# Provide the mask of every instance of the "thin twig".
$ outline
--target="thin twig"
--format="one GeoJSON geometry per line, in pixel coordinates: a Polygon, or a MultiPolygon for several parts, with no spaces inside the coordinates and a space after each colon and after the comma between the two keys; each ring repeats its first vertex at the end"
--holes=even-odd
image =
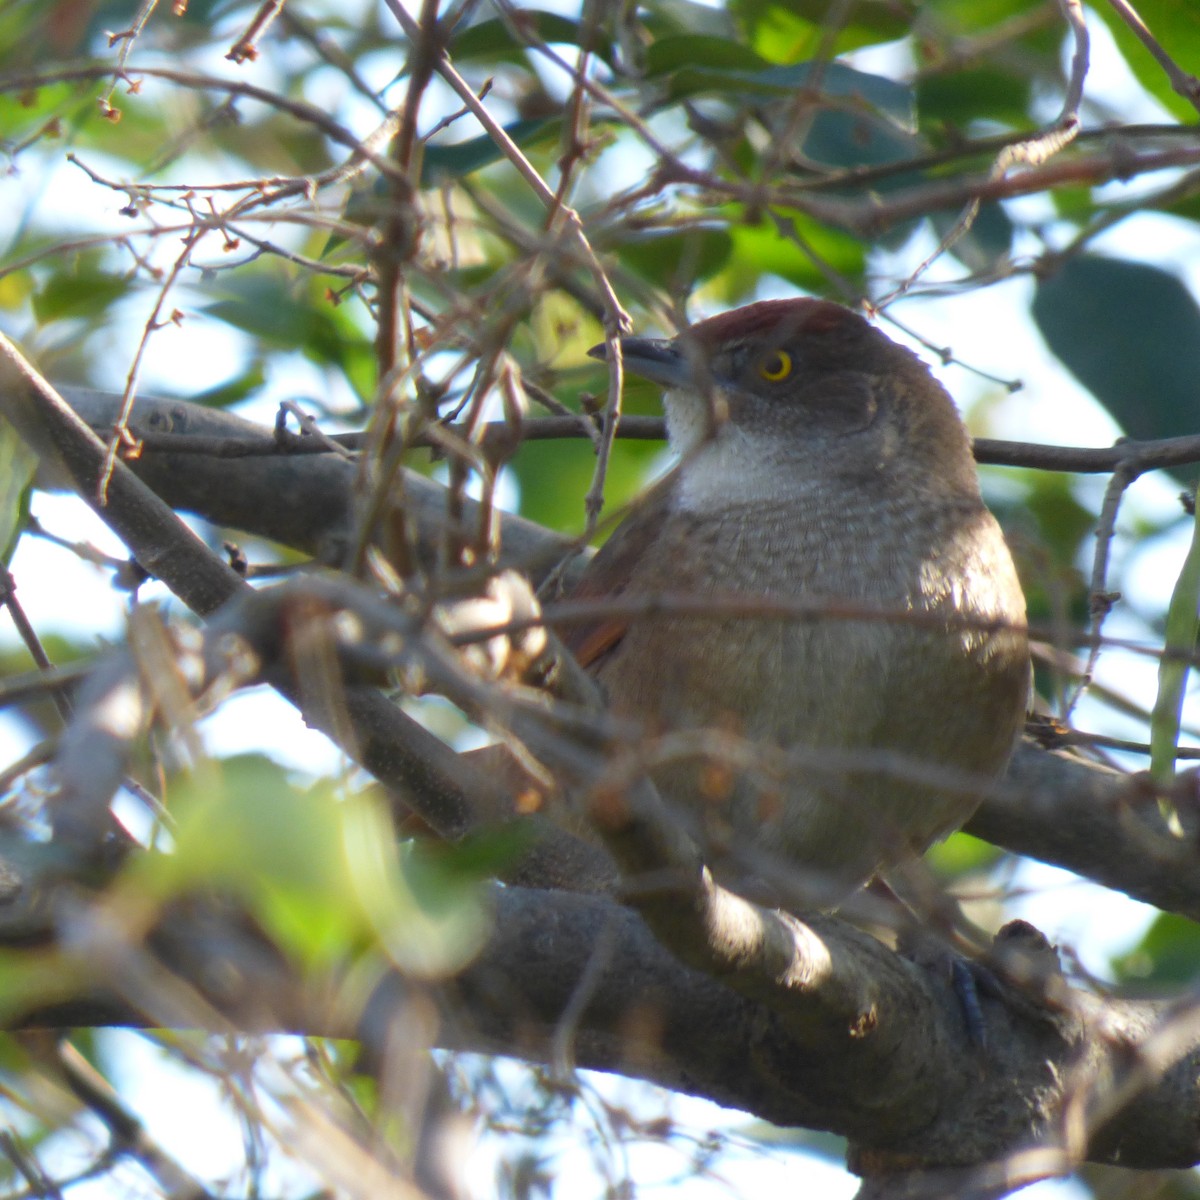
{"type": "Polygon", "coordinates": [[[1086,665],[1074,691],[1064,709],[1064,718],[1068,718],[1087,689],[1094,675],[1100,654],[1102,626],[1121,594],[1107,590],[1107,579],[1111,548],[1121,501],[1127,489],[1137,477],[1138,471],[1123,463],[1113,473],[1106,488],[1095,536],[1097,543],[1093,563],[1089,594],[1089,633],[1091,644],[1086,665]]]}
{"type": "Polygon", "coordinates": [[[1128,0],[1109,0],[1109,4],[1148,50],[1167,76],[1174,91],[1200,111],[1200,79],[1181,69],[1154,36],[1128,0]]]}
{"type": "Polygon", "coordinates": [[[227,59],[239,64],[248,60],[253,61],[258,57],[258,42],[282,11],[286,0],[264,0],[246,30],[234,44],[226,55],[227,59]]]}
{"type": "MultiPolygon", "coordinates": [[[[362,137],[343,126],[317,105],[287,97],[276,91],[239,81],[165,67],[138,67],[138,77],[158,79],[195,91],[217,91],[233,97],[254,100],[291,116],[299,122],[310,124],[333,141],[355,152],[364,152],[364,141],[362,137]]],[[[36,89],[56,83],[99,78],[111,74],[111,66],[86,64],[0,74],[0,91],[16,91],[36,89]]],[[[374,151],[366,151],[370,163],[389,179],[398,174],[397,169],[384,155],[374,151]]]]}
{"type": "MultiPolygon", "coordinates": [[[[1074,46],[1069,77],[1061,113],[1053,125],[1033,136],[1005,146],[997,156],[989,177],[1001,180],[1013,166],[1040,166],[1071,143],[1080,131],[1079,109],[1089,64],[1089,37],[1080,0],[1058,0],[1060,9],[1071,30],[1074,46]]],[[[934,250],[899,284],[876,302],[876,308],[881,309],[908,292],[928,268],[965,236],[974,224],[982,207],[982,199],[977,195],[969,197],[952,227],[942,236],[934,250]]]]}
{"type": "MultiPolygon", "coordinates": [[[[474,90],[452,65],[446,53],[442,50],[435,69],[464,102],[498,147],[550,212],[558,206],[555,194],[518,146],[478,99],[474,90]]],[[[595,252],[588,239],[578,214],[572,209],[565,208],[561,210],[564,223],[578,245],[605,299],[607,325],[615,335],[631,329],[631,320],[620,303],[595,252]]],[[[420,30],[398,0],[386,0],[387,6],[410,39],[418,37],[420,30]]]]}
{"type": "Polygon", "coordinates": [[[118,56],[116,70],[111,70],[112,82],[99,99],[99,105],[102,115],[108,120],[119,120],[119,111],[111,103],[112,97],[120,81],[126,78],[126,70],[128,59],[133,47],[157,5],[159,0],[143,0],[130,26],[123,30],[108,35],[108,43],[110,48],[118,42],[122,44],[118,56]]]}
{"type": "Polygon", "coordinates": [[[120,411],[107,448],[104,465],[97,486],[97,497],[101,504],[106,503],[107,489],[121,447],[128,445],[128,421],[136,395],[137,385],[150,337],[165,324],[160,319],[168,295],[183,269],[190,260],[191,251],[208,230],[200,225],[184,236],[184,248],[175,260],[159,291],[155,304],[144,325],[132,363],[128,372],[120,411]]]}
{"type": "MultiPolygon", "coordinates": [[[[0,604],[6,609],[23,644],[40,671],[52,672],[54,667],[26,613],[16,596],[16,583],[8,568],[0,564],[0,604]]],[[[60,717],[65,722],[71,718],[72,710],[70,702],[63,693],[55,689],[49,693],[60,717]]]]}

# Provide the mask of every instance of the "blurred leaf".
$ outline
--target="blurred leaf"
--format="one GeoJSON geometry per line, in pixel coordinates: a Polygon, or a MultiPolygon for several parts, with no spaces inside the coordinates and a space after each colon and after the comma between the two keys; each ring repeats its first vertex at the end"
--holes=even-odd
{"type": "Polygon", "coordinates": [[[249,755],[230,758],[195,778],[176,781],[170,805],[177,821],[174,854],[160,860],[148,860],[142,869],[170,893],[201,887],[228,891],[248,904],[272,935],[309,962],[335,957],[365,937],[366,925],[350,903],[343,859],[337,851],[342,839],[339,818],[332,797],[323,788],[300,794],[288,783],[284,770],[267,758],[249,755]]]}
{"type": "Polygon", "coordinates": [[[727,263],[733,248],[733,238],[728,230],[717,227],[635,234],[623,241],[617,249],[617,256],[627,268],[672,294],[690,290],[691,286],[712,276],[727,263]]]}
{"type": "Polygon", "coordinates": [[[910,157],[915,150],[916,110],[912,89],[883,76],[864,73],[839,62],[801,63],[779,66],[769,64],[749,50],[717,39],[688,36],[659,39],[647,51],[647,77],[664,77],[669,96],[675,100],[706,94],[741,104],[757,99],[764,107],[763,120],[769,127],[775,118],[791,127],[793,104],[787,104],[785,113],[777,113],[770,101],[785,100],[792,102],[808,88],[815,88],[812,117],[799,152],[811,160],[841,167],[890,163],[910,157]]]}
{"type": "MultiPolygon", "coordinates": [[[[983,272],[994,267],[999,259],[1010,254],[1015,229],[1003,206],[997,203],[988,203],[981,206],[970,228],[953,243],[950,251],[968,270],[983,272]]],[[[955,229],[961,217],[961,212],[948,213],[943,211],[931,214],[932,225],[939,238],[945,237],[955,229]]]]}
{"type": "MultiPolygon", "coordinates": [[[[0,91],[0,135],[6,143],[24,142],[46,126],[54,118],[63,119],[63,114],[78,104],[79,90],[78,85],[48,84],[35,90],[19,92],[0,91]]],[[[4,19],[0,15],[0,39],[3,39],[4,19]]],[[[48,137],[55,136],[53,125],[43,136],[48,137]]]]}
{"type": "Polygon", "coordinates": [[[83,985],[85,969],[77,956],[64,955],[55,950],[32,950],[4,949],[0,951],[0,1019],[11,1021],[14,1016],[67,999],[83,985]]]}
{"type": "Polygon", "coordinates": [[[452,893],[455,887],[463,883],[473,884],[483,878],[494,877],[513,864],[539,837],[538,826],[523,819],[517,818],[475,833],[470,833],[454,843],[436,842],[420,846],[420,853],[415,853],[416,843],[407,843],[406,868],[417,892],[423,894],[434,891],[444,894],[452,893]]]}
{"type": "MultiPolygon", "coordinates": [[[[0,277],[0,308],[11,311],[25,310],[35,289],[31,271],[12,271],[0,277]]],[[[21,253],[25,253],[28,243],[22,242],[21,253]]]]}
{"type": "MultiPolygon", "coordinates": [[[[804,157],[811,162],[839,168],[879,166],[905,161],[920,153],[925,148],[922,142],[867,114],[842,111],[823,111],[816,114],[802,148],[804,157]]],[[[910,175],[894,175],[876,182],[873,189],[878,192],[901,189],[912,182],[910,175]]]]}
{"type": "Polygon", "coordinates": [[[736,40],[736,28],[728,13],[721,7],[695,0],[656,0],[653,4],[644,6],[642,16],[646,26],[657,38],[678,32],[736,40]]]}
{"type": "MultiPolygon", "coordinates": [[[[590,440],[580,439],[567,442],[525,442],[509,464],[519,483],[521,496],[520,513],[532,520],[570,532],[580,532],[584,525],[583,500],[597,462],[590,440]]],[[[644,486],[649,467],[662,452],[662,446],[654,442],[627,441],[618,441],[614,447],[606,480],[606,514],[611,514],[634,497],[644,486]]],[[[630,390],[657,396],[657,388],[635,386],[630,390]]]]}
{"type": "Polygon", "coordinates": [[[316,300],[313,296],[314,281],[306,278],[292,288],[275,275],[244,271],[222,276],[228,296],[202,307],[206,313],[275,346],[299,351],[318,363],[336,365],[349,372],[354,364],[353,360],[371,356],[370,342],[352,320],[347,306],[338,306],[327,300],[316,300]]]}
{"type": "Polygon", "coordinates": [[[265,381],[264,359],[257,355],[249,366],[237,376],[221,383],[203,392],[187,396],[190,402],[217,409],[229,407],[244,400],[262,387],[265,381]]]}
{"type": "Polygon", "coordinates": [[[834,37],[833,50],[839,54],[864,46],[897,40],[909,32],[911,21],[904,11],[888,0],[863,0],[851,6],[845,19],[836,30],[829,27],[830,9],[826,0],[731,0],[730,10],[747,31],[754,49],[772,61],[795,61],[815,54],[830,34],[834,37]]]}
{"type": "Polygon", "coordinates": [[[114,303],[130,291],[131,285],[129,278],[102,270],[98,265],[85,261],[74,264],[71,270],[58,270],[51,274],[32,297],[32,304],[37,321],[43,324],[60,319],[95,317],[106,314],[114,303]]]}
{"type": "Polygon", "coordinates": [[[685,61],[677,68],[667,67],[669,94],[676,99],[697,94],[711,94],[743,100],[748,96],[793,100],[798,92],[815,84],[821,97],[861,101],[865,111],[873,110],[885,115],[902,128],[915,132],[916,114],[914,94],[908,86],[885,77],[859,71],[840,62],[818,63],[807,62],[775,67],[759,60],[760,65],[738,69],[722,65],[723,52],[712,49],[713,63],[695,51],[710,45],[710,39],[682,38],[681,54],[676,55],[671,46],[653,45],[666,62],[672,62],[691,46],[694,56],[689,63],[685,61]]]}
{"type": "Polygon", "coordinates": [[[489,19],[469,26],[454,36],[450,43],[450,51],[457,62],[478,59],[523,63],[530,51],[525,41],[514,35],[510,25],[520,22],[522,32],[530,40],[581,46],[588,34],[587,48],[607,61],[611,59],[612,43],[602,30],[594,28],[589,31],[585,23],[551,12],[539,10],[516,10],[510,19],[489,19]]]}
{"type": "Polygon", "coordinates": [[[1040,541],[1052,550],[1055,561],[1064,566],[1075,564],[1085,543],[1094,536],[1096,519],[1091,509],[1080,503],[1075,493],[1075,482],[1069,474],[1048,471],[1024,472],[1024,486],[1021,506],[1026,513],[1035,520],[1040,541]]]}
{"type": "MultiPolygon", "coordinates": [[[[1150,736],[1151,756],[1150,773],[1159,785],[1168,785],[1175,775],[1175,761],[1181,726],[1183,704],[1190,667],[1190,659],[1196,645],[1200,594],[1200,507],[1193,516],[1192,536],[1184,563],[1176,580],[1167,611],[1163,654],[1158,666],[1158,689],[1151,717],[1150,736]]],[[[1178,818],[1169,809],[1169,800],[1159,799],[1160,807],[1170,820],[1172,828],[1179,828],[1178,818]]]]}
{"type": "Polygon", "coordinates": [[[944,841],[935,844],[927,853],[927,859],[941,877],[953,879],[966,874],[982,871],[992,866],[1002,857],[1004,852],[993,845],[969,834],[957,831],[944,841]]]}
{"type": "Polygon", "coordinates": [[[1184,917],[1162,912],[1154,920],[1137,947],[1129,953],[1113,958],[1112,965],[1118,982],[1134,982],[1158,985],[1193,985],[1200,974],[1200,925],[1184,917]]]}
{"type": "Polygon", "coordinates": [[[460,886],[429,886],[434,873],[426,871],[419,898],[397,853],[394,831],[380,804],[363,795],[339,800],[327,784],[296,790],[278,765],[258,755],[229,758],[175,784],[171,807],[176,820],[174,853],[139,860],[130,877],[163,897],[197,888],[224,890],[244,902],[274,939],[304,961],[318,966],[341,959],[356,946],[379,939],[398,966],[424,974],[438,974],[462,965],[477,946],[484,929],[483,913],[471,892],[460,886]]]}
{"type": "Polygon", "coordinates": [[[960,131],[973,122],[1005,123],[1015,128],[1024,128],[1030,124],[1029,104],[1031,97],[1031,80],[1027,77],[995,66],[985,65],[966,70],[930,73],[922,77],[917,86],[917,107],[923,122],[936,120],[960,131]]]}
{"type": "MultiPolygon", "coordinates": [[[[489,134],[451,144],[426,144],[422,166],[422,186],[432,186],[442,179],[457,180],[505,158],[504,153],[489,134]]],[[[561,118],[518,120],[504,127],[510,138],[525,152],[535,146],[556,145],[561,135],[561,118]]]]}
{"type": "Polygon", "coordinates": [[[646,51],[645,70],[648,76],[662,75],[684,68],[699,67],[720,70],[740,70],[757,72],[768,68],[769,64],[750,48],[722,37],[685,34],[660,37],[650,44],[646,51]]]}
{"type": "Polygon", "coordinates": [[[1104,406],[1131,437],[1153,439],[1195,432],[1200,426],[1200,308],[1183,283],[1174,275],[1146,264],[1082,254],[1063,263],[1055,273],[1038,281],[1032,315],[1051,349],[1104,406]]]}
{"type": "Polygon", "coordinates": [[[7,565],[10,561],[21,531],[28,517],[32,481],[39,461],[37,456],[23,441],[10,423],[0,417],[0,563],[7,565]]]}
{"type": "Polygon", "coordinates": [[[828,228],[799,213],[777,210],[776,216],[795,232],[791,239],[780,232],[773,223],[763,220],[754,225],[734,224],[732,230],[733,252],[727,268],[712,282],[726,303],[740,302],[753,293],[764,275],[775,275],[805,292],[822,293],[829,285],[829,269],[848,279],[862,279],[866,261],[864,243],[841,231],[828,228]]]}
{"type": "MultiPolygon", "coordinates": [[[[242,114],[239,107],[237,119],[215,119],[212,111],[196,118],[205,122],[212,146],[255,166],[258,171],[292,175],[317,175],[334,165],[333,153],[325,137],[309,122],[298,124],[285,114],[272,111],[259,115],[242,114]]],[[[348,151],[339,147],[337,153],[344,155],[348,151]]]]}
{"type": "Polygon", "coordinates": [[[1051,197],[1056,213],[1063,217],[1081,224],[1096,212],[1097,204],[1092,190],[1084,186],[1064,186],[1055,190],[1051,197]]]}
{"type": "MultiPolygon", "coordinates": [[[[1136,13],[1182,70],[1195,76],[1200,74],[1200,7],[1189,0],[1137,0],[1136,13]]],[[[1196,110],[1193,104],[1176,92],[1166,74],[1137,35],[1109,4],[1101,4],[1095,7],[1106,24],[1127,64],[1139,82],[1169,113],[1191,124],[1196,120],[1196,110]]]]}
{"type": "Polygon", "coordinates": [[[1190,194],[1178,197],[1173,196],[1165,203],[1157,203],[1153,206],[1159,211],[1173,215],[1190,222],[1200,222],[1200,188],[1190,194]]]}
{"type": "MultiPolygon", "coordinates": [[[[994,30],[997,25],[1002,25],[1015,18],[1028,18],[1030,11],[1028,0],[937,0],[936,15],[939,22],[952,36],[972,35],[994,30]]],[[[1054,46],[1060,47],[1064,33],[1061,20],[1054,11],[1047,9],[1043,28],[1049,28],[1054,46]]]]}

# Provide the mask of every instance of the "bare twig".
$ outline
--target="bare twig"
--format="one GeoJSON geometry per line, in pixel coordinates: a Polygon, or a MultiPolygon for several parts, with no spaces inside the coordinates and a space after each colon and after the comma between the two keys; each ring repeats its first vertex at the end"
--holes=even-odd
{"type": "Polygon", "coordinates": [[[282,13],[286,0],[263,0],[244,33],[234,44],[226,55],[227,59],[239,64],[248,60],[253,61],[258,57],[258,42],[273,22],[282,13]]]}
{"type": "Polygon", "coordinates": [[[1114,470],[1106,488],[1096,532],[1097,543],[1093,563],[1089,594],[1089,633],[1092,640],[1086,665],[1077,685],[1064,710],[1064,717],[1068,718],[1093,678],[1102,648],[1101,637],[1104,622],[1120,596],[1107,588],[1107,579],[1111,548],[1121,501],[1128,488],[1140,473],[1129,464],[1123,463],[1114,470]]]}
{"type": "MultiPolygon", "coordinates": [[[[129,445],[127,424],[136,394],[138,380],[150,337],[165,324],[161,318],[169,293],[185,266],[189,263],[192,250],[206,232],[202,226],[185,234],[183,250],[178,254],[159,291],[153,308],[145,323],[127,377],[121,410],[109,441],[104,465],[97,487],[97,497],[102,506],[107,502],[107,490],[118,455],[122,448],[129,445]]],[[[182,314],[173,313],[170,322],[182,321],[182,314]]]]}
{"type": "MultiPolygon", "coordinates": [[[[1074,44],[1070,73],[1061,114],[1051,127],[1031,137],[1005,146],[997,156],[991,172],[991,178],[1001,180],[1012,167],[1017,165],[1040,166],[1071,143],[1078,135],[1080,128],[1079,110],[1089,63],[1089,36],[1084,18],[1081,0],[1058,0],[1060,8],[1071,30],[1074,44]]],[[[937,246],[901,283],[875,303],[880,310],[909,291],[928,268],[967,234],[977,219],[982,203],[981,196],[970,196],[954,224],[941,238],[937,246]]]]}
{"type": "MultiPolygon", "coordinates": [[[[336,121],[318,105],[290,98],[275,90],[259,87],[245,82],[164,67],[138,67],[138,77],[159,79],[195,91],[216,91],[235,98],[242,97],[260,102],[318,130],[333,141],[348,148],[354,153],[365,153],[371,164],[387,178],[397,175],[397,169],[385,156],[364,146],[362,138],[336,121]]],[[[111,68],[101,65],[86,64],[51,67],[39,70],[0,73],[0,91],[18,91],[38,88],[58,82],[101,78],[111,73],[111,68]]]]}
{"type": "Polygon", "coordinates": [[[1166,74],[1176,92],[1200,111],[1200,79],[1181,69],[1151,32],[1129,0],[1108,0],[1109,4],[1148,50],[1166,74]]]}
{"type": "MultiPolygon", "coordinates": [[[[550,212],[560,208],[555,194],[521,150],[479,100],[475,92],[451,64],[447,55],[442,50],[435,69],[459,96],[495,143],[550,212]]],[[[614,334],[627,331],[630,327],[630,319],[620,303],[595,252],[591,246],[578,215],[574,210],[563,207],[561,211],[564,224],[593,274],[606,303],[606,325],[614,334]]],[[[421,36],[419,28],[398,0],[386,0],[387,6],[410,39],[415,40],[421,36]]]]}
{"type": "Polygon", "coordinates": [[[106,119],[115,120],[119,119],[119,111],[111,103],[112,97],[119,82],[126,78],[126,66],[134,44],[157,6],[159,0],[143,0],[130,26],[123,30],[108,35],[108,43],[110,47],[121,42],[116,70],[111,72],[114,79],[99,100],[100,112],[106,119]]]}
{"type": "Polygon", "coordinates": [[[72,1043],[58,1039],[50,1065],[57,1068],[65,1085],[107,1129],[112,1140],[114,1152],[132,1155],[162,1187],[165,1194],[190,1200],[211,1200],[212,1195],[198,1180],[183,1169],[151,1136],[140,1119],[129,1109],[109,1083],[72,1043]]]}

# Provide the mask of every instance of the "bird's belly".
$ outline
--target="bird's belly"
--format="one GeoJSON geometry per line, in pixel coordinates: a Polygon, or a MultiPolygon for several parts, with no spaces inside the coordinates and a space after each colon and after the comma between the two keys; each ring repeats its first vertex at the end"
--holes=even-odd
{"type": "Polygon", "coordinates": [[[678,618],[670,637],[655,636],[650,651],[647,625],[634,625],[614,660],[599,673],[617,711],[644,720],[652,753],[662,752],[652,773],[669,804],[687,820],[712,865],[734,864],[731,879],[774,874],[771,864],[793,877],[807,874],[817,903],[834,904],[877,871],[912,856],[966,820],[981,799],[981,789],[1005,767],[1020,722],[1028,671],[1022,637],[996,634],[987,645],[957,629],[906,621],[903,612],[894,620],[858,620],[839,615],[796,621],[678,618]],[[709,649],[699,656],[689,648],[694,638],[704,638],[709,649]]]}

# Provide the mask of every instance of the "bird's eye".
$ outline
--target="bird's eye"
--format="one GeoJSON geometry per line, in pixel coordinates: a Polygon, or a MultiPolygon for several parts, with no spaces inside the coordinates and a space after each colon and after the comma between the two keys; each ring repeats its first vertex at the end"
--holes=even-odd
{"type": "Polygon", "coordinates": [[[758,365],[758,372],[763,379],[772,382],[778,382],[784,380],[792,373],[792,359],[786,352],[779,350],[769,353],[758,365]]]}

